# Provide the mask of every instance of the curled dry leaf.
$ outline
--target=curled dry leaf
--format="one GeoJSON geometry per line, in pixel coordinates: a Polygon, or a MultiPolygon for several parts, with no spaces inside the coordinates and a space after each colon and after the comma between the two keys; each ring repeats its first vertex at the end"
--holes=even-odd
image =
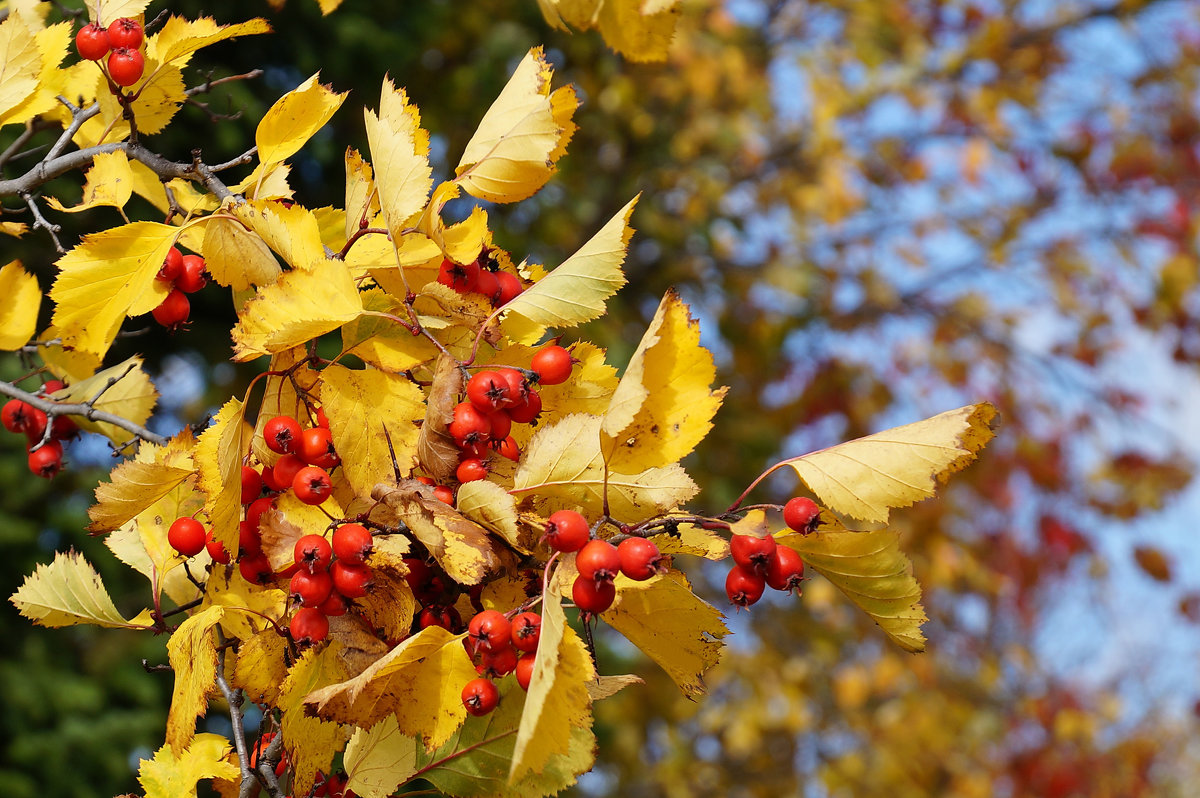
{"type": "Polygon", "coordinates": [[[462,390],[463,382],[462,373],[454,359],[444,354],[438,360],[427,403],[427,411],[418,440],[417,449],[419,463],[435,481],[441,482],[450,478],[454,473],[458,463],[459,451],[447,429],[453,418],[453,409],[462,390]]]}

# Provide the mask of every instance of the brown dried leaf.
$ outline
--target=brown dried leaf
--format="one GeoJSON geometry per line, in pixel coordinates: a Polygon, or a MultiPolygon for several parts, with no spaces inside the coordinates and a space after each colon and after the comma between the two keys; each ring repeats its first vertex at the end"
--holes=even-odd
{"type": "Polygon", "coordinates": [[[453,358],[443,354],[438,360],[427,403],[427,412],[418,440],[418,460],[432,478],[439,483],[445,481],[453,475],[458,465],[459,451],[447,429],[453,418],[453,408],[458,402],[458,396],[462,392],[463,380],[461,371],[453,358]]]}

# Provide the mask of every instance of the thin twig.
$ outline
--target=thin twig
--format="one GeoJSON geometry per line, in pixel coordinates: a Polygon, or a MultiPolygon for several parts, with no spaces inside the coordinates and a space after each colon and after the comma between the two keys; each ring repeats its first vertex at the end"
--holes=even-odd
{"type": "Polygon", "coordinates": [[[120,416],[99,410],[87,403],[60,403],[48,400],[22,390],[7,382],[0,382],[0,394],[12,398],[20,399],[31,406],[44,412],[51,418],[62,415],[79,415],[96,422],[108,423],[125,430],[142,440],[158,445],[166,445],[169,439],[155,433],[120,416]]]}

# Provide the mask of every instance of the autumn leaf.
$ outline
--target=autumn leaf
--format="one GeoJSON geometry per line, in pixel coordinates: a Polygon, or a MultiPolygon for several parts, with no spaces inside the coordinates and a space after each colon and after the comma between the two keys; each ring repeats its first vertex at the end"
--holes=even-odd
{"type": "Polygon", "coordinates": [[[374,170],[378,200],[389,230],[394,240],[398,240],[407,220],[424,207],[432,185],[431,168],[428,161],[429,135],[420,126],[419,110],[409,102],[405,89],[397,89],[390,79],[384,79],[382,87],[378,114],[364,108],[364,119],[374,170]]]}
{"type": "Polygon", "coordinates": [[[207,497],[205,506],[214,538],[222,543],[228,552],[236,552],[238,548],[238,530],[241,507],[241,477],[242,459],[249,449],[250,429],[244,422],[242,402],[235,398],[230,398],[218,413],[213,425],[201,433],[195,455],[200,487],[207,497]]]}
{"type": "Polygon", "coordinates": [[[233,328],[234,360],[247,361],[264,354],[273,354],[303,343],[335,329],[358,317],[363,310],[358,291],[344,263],[334,260],[323,260],[310,271],[296,270],[287,273],[274,284],[263,287],[240,311],[238,324],[233,328]]]}
{"type": "Polygon", "coordinates": [[[1172,572],[1171,561],[1161,549],[1152,546],[1140,545],[1133,549],[1134,558],[1141,570],[1157,582],[1170,582],[1172,578],[1172,572]]]}
{"type": "Polygon", "coordinates": [[[525,553],[530,553],[531,549],[527,547],[528,541],[522,541],[518,521],[515,499],[501,486],[485,479],[460,484],[456,498],[456,506],[459,512],[468,518],[494,531],[502,537],[514,548],[525,553]]]}
{"type": "MultiPolygon", "coordinates": [[[[570,327],[595,319],[604,313],[606,301],[624,285],[626,280],[621,268],[633,230],[628,221],[639,198],[635,197],[580,249],[547,275],[504,306],[509,317],[518,316],[542,327],[570,327]]],[[[521,340],[520,343],[535,343],[539,333],[530,340],[521,340]]]]}
{"type": "Polygon", "coordinates": [[[19,14],[12,14],[0,24],[0,61],[3,65],[0,75],[0,117],[17,107],[36,91],[41,70],[41,59],[34,34],[19,14]]]}
{"type": "Polygon", "coordinates": [[[569,86],[549,91],[553,71],[539,46],[529,51],[483,119],[465,149],[455,173],[457,181],[470,195],[495,202],[515,202],[532,196],[548,181],[575,130],[572,117],[579,103],[573,89],[569,86]]]}
{"type": "Polygon", "coordinates": [[[552,580],[544,594],[541,632],[537,654],[513,750],[508,778],[510,785],[531,772],[541,772],[551,757],[569,753],[572,728],[591,726],[591,701],[586,685],[596,677],[591,657],[583,643],[567,623],[557,582],[552,580]]]}
{"type": "Polygon", "coordinates": [[[439,357],[435,368],[433,381],[430,387],[425,418],[420,431],[417,444],[417,456],[420,463],[435,481],[445,481],[455,473],[459,458],[458,448],[447,427],[453,418],[453,410],[463,389],[464,381],[461,370],[454,358],[444,354],[439,357]]]}
{"type": "Polygon", "coordinates": [[[229,740],[217,734],[203,733],[194,737],[186,750],[179,754],[166,744],[156,752],[152,760],[140,760],[138,779],[146,798],[196,798],[198,781],[206,779],[236,779],[240,775],[238,767],[226,759],[232,748],[229,740]]]}
{"type": "Polygon", "coordinates": [[[499,563],[492,543],[485,529],[434,497],[430,488],[414,480],[403,480],[400,485],[393,487],[378,485],[371,496],[395,514],[395,520],[404,523],[452,579],[463,585],[478,585],[485,576],[497,570],[499,563]]]}
{"type": "Polygon", "coordinates": [[[12,351],[20,348],[33,339],[36,333],[36,325],[42,297],[38,282],[35,276],[25,271],[19,261],[12,261],[0,269],[0,350],[12,351]]]}
{"type": "Polygon", "coordinates": [[[218,660],[214,628],[221,620],[226,608],[219,606],[211,606],[186,619],[172,634],[167,643],[168,656],[175,678],[173,694],[166,727],[166,740],[171,749],[178,754],[183,752],[193,740],[197,716],[206,715],[209,694],[216,691],[215,679],[218,660]]]}
{"type": "Polygon", "coordinates": [[[272,634],[279,634],[267,619],[283,619],[288,595],[283,589],[250,583],[243,578],[236,567],[213,568],[208,577],[200,611],[213,607],[220,607],[230,611],[226,612],[221,620],[221,627],[228,636],[243,640],[248,639],[264,629],[270,629],[272,634]]]}
{"type": "Polygon", "coordinates": [[[807,567],[821,574],[876,621],[889,637],[907,652],[919,652],[925,649],[925,639],[920,627],[928,619],[921,604],[921,588],[911,574],[911,565],[899,546],[899,536],[895,531],[883,530],[860,532],[835,530],[804,535],[795,534],[776,537],[777,544],[790,546],[799,552],[807,567]]]}
{"type": "Polygon", "coordinates": [[[263,239],[236,220],[223,217],[212,217],[204,224],[204,239],[202,249],[205,259],[205,267],[216,283],[241,292],[255,285],[269,285],[278,280],[282,271],[271,250],[263,239]]]}
{"type": "Polygon", "coordinates": [[[159,32],[147,40],[147,54],[160,63],[169,63],[181,68],[189,63],[192,55],[200,49],[234,37],[270,33],[272,28],[265,20],[258,18],[239,24],[219,25],[211,17],[202,17],[192,20],[173,15],[166,20],[159,32]]]}
{"type": "Polygon", "coordinates": [[[311,76],[296,88],[279,98],[266,113],[258,124],[255,135],[258,155],[263,172],[271,165],[285,160],[298,152],[311,137],[331,118],[345,98],[346,93],[336,93],[318,82],[319,73],[311,76]]]}
{"type": "Polygon", "coordinates": [[[85,6],[90,20],[106,27],[119,18],[125,17],[136,18],[143,14],[151,0],[85,0],[85,6]]]}
{"type": "MultiPolygon", "coordinates": [[[[141,356],[133,356],[122,363],[104,370],[84,380],[72,384],[54,394],[52,398],[57,402],[72,403],[92,402],[95,410],[119,416],[138,425],[144,425],[149,418],[159,395],[143,369],[141,356]]],[[[72,416],[77,425],[82,429],[104,435],[118,445],[133,437],[130,432],[107,422],[92,421],[85,416],[72,416]]]]}
{"type": "MultiPolygon", "coordinates": [[[[167,127],[187,99],[186,88],[180,66],[176,64],[163,64],[147,54],[144,69],[144,77],[136,86],[136,91],[130,103],[130,108],[136,116],[138,134],[152,134],[160,132],[167,127]]],[[[100,87],[96,95],[96,99],[101,108],[100,118],[106,126],[111,126],[108,138],[124,139],[130,135],[129,123],[124,118],[124,109],[117,97],[107,89],[107,84],[101,76],[100,87]]]]}
{"type": "Polygon", "coordinates": [[[664,669],[686,695],[694,696],[706,692],[703,675],[718,662],[723,644],[722,640],[729,632],[719,610],[696,596],[682,573],[673,571],[642,582],[636,582],[621,575],[616,580],[617,596],[613,606],[600,617],[664,669]]]}
{"type": "Polygon", "coordinates": [[[311,791],[317,771],[330,772],[330,760],[344,745],[347,735],[341,725],[306,715],[303,698],[314,690],[342,682],[349,676],[339,656],[337,641],[321,648],[309,648],[289,670],[280,690],[277,706],[282,712],[281,731],[293,774],[292,789],[294,795],[307,795],[311,791]]]}
{"type": "Polygon", "coordinates": [[[381,556],[386,547],[382,542],[397,539],[404,543],[403,536],[376,537],[380,542],[370,558],[372,588],[367,596],[356,600],[358,612],[368,626],[390,640],[402,640],[410,633],[415,615],[420,607],[406,578],[409,569],[403,563],[387,562],[390,557],[381,556]]]}
{"type": "Polygon", "coordinates": [[[640,471],[677,462],[690,453],[712,428],[711,420],[719,407],[726,389],[711,391],[710,386],[716,374],[711,353],[700,346],[700,331],[688,308],[673,290],[667,292],[612,396],[601,427],[601,446],[610,469],[622,472],[640,471]]]}
{"type": "Polygon", "coordinates": [[[890,509],[906,507],[934,495],[938,484],[975,460],[978,453],[994,435],[996,409],[988,402],[948,411],[928,419],[888,430],[787,460],[780,464],[790,466],[821,501],[832,510],[860,520],[882,523],[888,520],[890,509]]]}
{"type": "Polygon", "coordinates": [[[660,534],[652,538],[662,554],[680,553],[697,556],[716,561],[729,557],[730,549],[728,538],[712,530],[705,529],[692,524],[680,524],[676,534],[660,534]]]}
{"type": "Polygon", "coordinates": [[[347,241],[361,229],[361,223],[370,221],[379,211],[379,203],[374,181],[373,169],[370,164],[363,159],[359,151],[351,147],[347,149],[344,160],[346,179],[344,206],[345,210],[344,237],[347,241]]]}
{"type": "MultiPolygon", "coordinates": [[[[67,70],[60,69],[60,65],[68,53],[68,48],[73,36],[72,24],[66,21],[43,28],[35,33],[35,40],[40,58],[40,69],[37,76],[37,88],[22,101],[0,113],[0,125],[26,122],[44,114],[48,115],[60,111],[61,107],[57,98],[59,94],[69,94],[67,87],[67,70]]],[[[18,81],[25,75],[21,54],[16,57],[18,81]]],[[[24,19],[21,10],[10,3],[9,7],[13,18],[24,19]]],[[[0,92],[4,92],[5,79],[0,77],[0,92]]],[[[7,222],[3,225],[17,224],[7,222]]]]}
{"type": "MultiPolygon", "coordinates": [[[[267,246],[295,269],[311,270],[324,261],[326,257],[318,220],[313,212],[297,204],[289,204],[275,199],[249,200],[231,205],[230,211],[250,229],[260,237],[267,246]]],[[[271,278],[263,281],[249,280],[258,284],[268,284],[275,281],[264,269],[263,277],[271,278]]]]}
{"type": "Polygon", "coordinates": [[[416,423],[425,413],[424,396],[420,388],[405,377],[372,369],[354,371],[339,365],[331,365],[322,371],[321,400],[323,409],[330,422],[330,431],[346,477],[359,496],[369,496],[376,483],[393,481],[392,453],[389,449],[388,435],[402,474],[410,473],[419,433],[416,423]]]}
{"type": "Polygon", "coordinates": [[[294,563],[294,546],[302,536],[310,534],[325,535],[330,525],[330,515],[338,517],[343,513],[335,498],[330,496],[319,506],[305,504],[298,499],[294,491],[287,491],[275,498],[272,508],[263,513],[260,519],[260,532],[263,551],[275,571],[283,571],[294,563]]]}
{"type": "Polygon", "coordinates": [[[601,35],[610,47],[634,62],[646,62],[665,61],[681,11],[678,0],[607,0],[600,4],[597,22],[601,35]]]}
{"type": "Polygon", "coordinates": [[[88,624],[109,628],[150,628],[153,624],[148,610],[127,621],[117,610],[94,568],[75,551],[66,553],[58,552],[51,564],[39,564],[34,573],[27,577],[22,585],[9,599],[23,616],[42,626],[57,627],[88,624]]]}
{"type": "Polygon", "coordinates": [[[111,153],[101,153],[94,156],[92,166],[85,174],[86,179],[80,204],[70,207],[66,207],[54,197],[47,197],[47,203],[56,210],[73,213],[103,206],[122,208],[127,204],[134,190],[134,179],[127,157],[122,150],[111,153]]]}
{"type": "Polygon", "coordinates": [[[115,467],[109,475],[110,481],[98,485],[95,491],[96,504],[87,511],[91,522],[89,532],[100,532],[116,529],[147,509],[190,477],[194,471],[191,454],[194,443],[190,429],[185,429],[164,448],[144,443],[139,449],[137,459],[124,462],[115,467]],[[173,456],[154,457],[154,451],[164,452],[175,449],[173,456]]]}
{"type": "Polygon", "coordinates": [[[240,639],[236,650],[237,662],[230,676],[231,686],[244,690],[251,701],[278,705],[280,691],[288,673],[287,640],[271,627],[240,639]]]}
{"type": "MultiPolygon", "coordinates": [[[[414,337],[408,329],[391,319],[376,315],[364,314],[341,328],[343,353],[354,355],[379,369],[394,373],[400,373],[432,360],[440,354],[433,343],[423,336],[414,337]]],[[[385,313],[401,317],[406,313],[402,301],[377,288],[362,292],[361,297],[365,311],[369,313],[385,313]]]]}

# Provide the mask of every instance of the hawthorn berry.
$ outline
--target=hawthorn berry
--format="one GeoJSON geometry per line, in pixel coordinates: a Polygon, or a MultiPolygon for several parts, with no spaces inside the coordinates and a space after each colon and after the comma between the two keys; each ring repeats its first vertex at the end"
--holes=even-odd
{"type": "Polygon", "coordinates": [[[349,608],[348,600],[335,589],[330,594],[327,598],[318,608],[323,614],[329,617],[335,617],[345,615],[349,608]]]}
{"type": "Polygon", "coordinates": [[[523,612],[514,617],[511,622],[511,645],[518,650],[525,652],[536,651],[540,636],[542,620],[540,615],[532,612],[523,612]]]}
{"type": "Polygon", "coordinates": [[[620,556],[616,548],[606,540],[598,539],[592,539],[576,554],[576,564],[580,577],[598,582],[611,582],[621,570],[620,556]]]}
{"type": "Polygon", "coordinates": [[[536,655],[533,653],[526,653],[518,659],[515,671],[517,681],[523,690],[528,691],[536,661],[536,655]]]}
{"type": "Polygon", "coordinates": [[[511,622],[504,614],[496,610],[485,610],[475,615],[469,623],[468,628],[469,635],[478,641],[478,648],[482,651],[496,651],[509,646],[512,632],[511,622]]]}
{"type": "Polygon", "coordinates": [[[744,535],[734,534],[731,538],[731,554],[736,564],[749,571],[764,575],[771,558],[776,550],[776,543],[773,537],[769,535],[761,538],[753,535],[744,535]]]}
{"type": "Polygon", "coordinates": [[[504,410],[498,410],[487,415],[491,426],[490,441],[494,443],[503,441],[508,438],[511,431],[512,420],[508,413],[504,410]]]}
{"type": "Polygon", "coordinates": [[[255,556],[261,554],[261,548],[262,544],[261,535],[258,526],[248,519],[240,522],[239,527],[239,551],[242,556],[255,556]]]}
{"type": "Polygon", "coordinates": [[[75,40],[76,48],[80,56],[86,60],[97,61],[106,56],[111,48],[108,30],[93,22],[82,27],[76,34],[75,40]]]}
{"type": "Polygon", "coordinates": [[[45,381],[38,393],[44,396],[48,396],[53,394],[60,390],[64,389],[66,385],[63,381],[56,379],[51,379],[45,381]]]}
{"type": "Polygon", "coordinates": [[[451,288],[460,293],[467,293],[474,290],[479,273],[479,268],[477,263],[460,264],[445,258],[439,270],[438,282],[451,288]]]}
{"type": "Polygon", "coordinates": [[[360,598],[366,596],[371,586],[371,569],[365,565],[351,565],[339,560],[335,560],[330,567],[330,573],[332,577],[334,586],[338,593],[347,598],[360,598]]]}
{"type": "Polygon", "coordinates": [[[281,454],[285,454],[296,451],[300,441],[302,432],[299,423],[290,416],[276,416],[266,422],[263,429],[263,439],[269,449],[281,454]]]}
{"type": "Polygon", "coordinates": [[[317,505],[323,503],[332,492],[332,482],[327,472],[316,466],[307,466],[299,471],[295,476],[293,483],[293,487],[296,497],[302,502],[309,505],[317,505]]]}
{"type": "Polygon", "coordinates": [[[504,677],[515,669],[518,661],[518,653],[512,648],[507,646],[495,651],[482,651],[480,661],[476,668],[478,673],[496,678],[504,677]]]}
{"type": "Polygon", "coordinates": [[[177,289],[172,289],[159,305],[152,310],[152,317],[162,326],[173,332],[183,325],[188,320],[190,313],[190,303],[185,294],[177,289]]]}
{"type": "MultiPolygon", "coordinates": [[[[362,525],[354,523],[349,523],[338,527],[334,532],[332,538],[332,551],[338,560],[348,565],[362,565],[373,548],[373,538],[371,532],[362,525]]],[[[410,565],[410,575],[412,570],[410,565]]]]}
{"type": "Polygon", "coordinates": [[[577,551],[585,546],[590,536],[590,528],[585,518],[579,513],[573,510],[560,510],[552,514],[547,521],[545,534],[543,540],[552,548],[560,552],[568,552],[577,551]]]}
{"type": "Polygon", "coordinates": [[[163,264],[155,278],[164,282],[173,283],[181,275],[183,268],[183,255],[181,251],[175,247],[171,247],[168,252],[163,264]]]}
{"type": "Polygon", "coordinates": [[[782,545],[776,547],[775,553],[769,562],[765,577],[767,585],[777,590],[790,592],[794,591],[798,593],[803,580],[804,568],[803,561],[798,552],[788,546],[782,545]]]}
{"type": "Polygon", "coordinates": [[[168,542],[176,551],[186,557],[194,556],[204,549],[206,544],[207,533],[203,525],[194,518],[183,517],[175,520],[168,529],[168,542]]]}
{"type": "Polygon", "coordinates": [[[75,422],[69,416],[63,415],[55,416],[51,424],[51,434],[53,439],[60,440],[64,440],[72,438],[79,434],[79,429],[75,422]]]}
{"type": "Polygon", "coordinates": [[[113,21],[107,28],[107,36],[112,48],[127,48],[136,49],[140,47],[144,38],[144,30],[142,25],[135,19],[124,17],[113,21]]]}
{"type": "Polygon", "coordinates": [[[289,585],[290,598],[294,603],[311,608],[319,607],[329,597],[333,590],[333,582],[330,574],[326,569],[311,573],[302,567],[291,578],[289,585]]]}
{"type": "Polygon", "coordinates": [[[499,285],[499,292],[493,303],[497,306],[501,306],[506,304],[518,295],[523,292],[524,288],[521,283],[518,277],[510,273],[504,271],[500,271],[495,273],[496,278],[499,285]]]}
{"type": "Polygon", "coordinates": [[[115,84],[122,87],[128,87],[134,85],[141,79],[144,69],[144,57],[140,51],[125,47],[113,49],[108,58],[107,63],[109,75],[115,84]]]}
{"type": "Polygon", "coordinates": [[[296,611],[289,625],[289,631],[294,642],[301,646],[308,646],[316,644],[325,639],[329,631],[329,625],[328,618],[319,609],[306,607],[296,611]]]}
{"type": "Polygon", "coordinates": [[[319,407],[316,410],[316,425],[321,428],[325,429],[329,429],[329,421],[323,409],[319,407]]]}
{"type": "Polygon", "coordinates": [[[34,408],[20,399],[10,399],[0,410],[0,419],[7,430],[14,433],[25,432],[30,425],[34,408]]]}
{"type": "Polygon", "coordinates": [[[318,427],[302,430],[298,453],[308,464],[330,470],[341,462],[334,448],[331,434],[328,428],[318,427]]]}
{"type": "Polygon", "coordinates": [[[542,409],[542,401],[537,391],[529,390],[525,396],[523,403],[516,405],[507,409],[507,414],[512,421],[520,423],[531,423],[537,419],[542,409]]]}
{"type": "Polygon", "coordinates": [[[510,399],[509,384],[501,374],[492,370],[483,370],[474,374],[467,383],[466,392],[469,401],[482,413],[489,414],[512,403],[510,399]]]}
{"type": "Polygon", "coordinates": [[[462,691],[462,702],[469,714],[477,717],[487,715],[497,706],[499,699],[499,693],[497,687],[489,680],[483,677],[469,681],[462,691]]]}
{"type": "Polygon", "coordinates": [[[230,563],[231,557],[229,553],[222,542],[213,537],[210,531],[205,546],[211,559],[217,564],[226,565],[230,563]]]}
{"type": "Polygon", "coordinates": [[[502,456],[515,462],[519,460],[520,454],[520,450],[513,437],[509,435],[499,442],[495,444],[496,451],[502,456]]]}
{"type": "Polygon", "coordinates": [[[454,494],[451,488],[447,486],[439,485],[434,488],[433,493],[435,499],[444,503],[445,504],[453,506],[454,500],[454,494]]]}
{"type": "Polygon", "coordinates": [[[461,619],[456,609],[452,607],[436,606],[424,607],[418,617],[418,626],[422,629],[432,626],[438,626],[453,633],[461,624],[461,619]]]}
{"type": "Polygon", "coordinates": [[[819,521],[820,510],[817,504],[807,497],[794,497],[788,501],[784,507],[783,514],[784,520],[788,527],[803,534],[807,534],[813,531],[819,521]]]}
{"type": "Polygon", "coordinates": [[[35,407],[29,406],[28,415],[28,419],[26,424],[25,431],[27,438],[31,443],[36,443],[42,439],[49,421],[46,413],[35,407]]]}
{"type": "Polygon", "coordinates": [[[253,529],[257,530],[260,524],[261,516],[275,505],[273,497],[263,497],[253,501],[247,506],[246,515],[246,521],[253,529]]]}
{"type": "Polygon", "coordinates": [[[240,557],[238,564],[239,572],[246,581],[255,584],[264,585],[270,583],[274,577],[274,572],[266,555],[260,551],[256,554],[240,557]]]}
{"type": "Polygon", "coordinates": [[[207,280],[205,273],[206,265],[204,260],[201,256],[191,254],[183,256],[181,272],[175,282],[177,288],[186,293],[194,293],[206,286],[207,280]]]}
{"type": "Polygon", "coordinates": [[[589,579],[581,575],[575,579],[572,588],[572,598],[577,607],[584,612],[594,614],[602,613],[610,607],[615,599],[616,590],[613,581],[589,579]]]}
{"type": "Polygon", "coordinates": [[[317,534],[306,534],[297,540],[294,546],[294,561],[301,566],[302,570],[311,573],[327,570],[332,558],[333,551],[330,542],[321,535],[317,534]]]}
{"type": "Polygon", "coordinates": [[[262,476],[259,471],[250,466],[243,466],[241,473],[241,503],[244,505],[252,502],[260,496],[263,486],[263,481],[262,476]]]}
{"type": "Polygon", "coordinates": [[[453,418],[448,427],[448,432],[461,447],[476,444],[486,443],[491,433],[491,423],[487,413],[481,411],[468,401],[457,404],[453,411],[453,418]]]}
{"type": "Polygon", "coordinates": [[[736,564],[728,573],[725,585],[726,593],[731,603],[741,608],[749,607],[758,601],[763,594],[765,587],[765,579],[757,572],[736,564]]]}
{"type": "Polygon", "coordinates": [[[495,274],[485,269],[480,269],[478,273],[473,291],[483,295],[491,304],[495,305],[500,293],[500,285],[495,274]]]}
{"type": "Polygon", "coordinates": [[[297,475],[307,466],[306,462],[296,454],[287,454],[279,458],[272,468],[272,483],[278,486],[281,491],[293,486],[297,475]]]}
{"type": "Polygon", "coordinates": [[[264,485],[269,491],[277,493],[289,488],[291,484],[282,484],[276,479],[275,470],[272,466],[264,466],[261,472],[262,480],[264,485]]]}
{"type": "Polygon", "coordinates": [[[58,474],[62,467],[62,460],[63,452],[61,443],[51,440],[39,448],[28,453],[28,467],[34,475],[48,479],[52,478],[58,474]]]}
{"type": "Polygon", "coordinates": [[[621,572],[634,581],[644,581],[649,579],[660,572],[660,567],[664,559],[654,542],[644,538],[632,537],[621,542],[617,547],[620,563],[621,572]]]}
{"type": "Polygon", "coordinates": [[[486,478],[488,472],[486,467],[480,459],[476,458],[468,458],[461,461],[456,470],[456,477],[460,483],[463,483],[480,480],[486,478]]]}
{"type": "Polygon", "coordinates": [[[534,354],[531,364],[531,369],[537,374],[539,382],[544,385],[556,385],[567,381],[571,373],[574,361],[569,351],[562,347],[555,344],[551,344],[544,347],[534,354]]]}

